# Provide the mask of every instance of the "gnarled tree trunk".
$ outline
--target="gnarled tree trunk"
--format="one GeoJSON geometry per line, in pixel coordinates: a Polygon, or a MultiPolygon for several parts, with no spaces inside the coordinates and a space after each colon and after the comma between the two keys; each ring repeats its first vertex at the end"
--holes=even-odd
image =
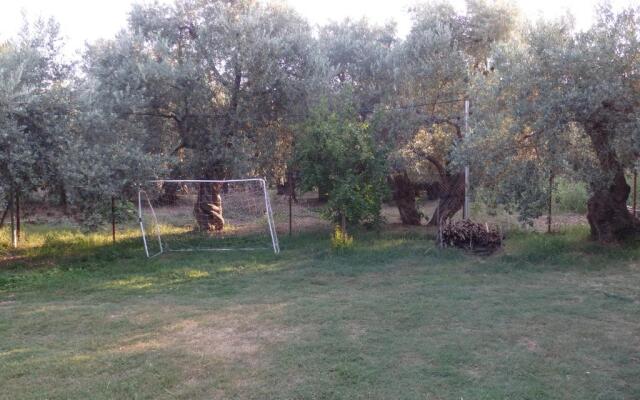
{"type": "Polygon", "coordinates": [[[440,194],[441,188],[440,182],[424,182],[419,184],[417,188],[421,191],[424,191],[428,200],[436,200],[440,198],[440,194]]]}
{"type": "Polygon", "coordinates": [[[587,218],[590,225],[592,239],[604,242],[610,242],[622,239],[638,231],[639,226],[638,222],[629,211],[626,204],[627,199],[630,193],[630,187],[626,182],[623,172],[617,172],[613,182],[609,188],[595,190],[587,202],[588,209],[587,218]]]}
{"type": "Polygon", "coordinates": [[[416,186],[409,178],[405,170],[404,172],[392,174],[388,178],[390,184],[392,188],[392,193],[393,199],[399,211],[402,223],[405,225],[420,225],[421,215],[418,210],[416,204],[416,199],[418,192],[416,186]]]}
{"type": "Polygon", "coordinates": [[[440,198],[438,205],[431,218],[427,226],[438,226],[441,222],[451,218],[464,207],[464,190],[465,186],[464,177],[464,173],[457,173],[452,175],[450,174],[441,175],[440,198]]]}
{"type": "Polygon", "coordinates": [[[587,132],[590,138],[603,173],[611,177],[610,185],[604,187],[598,184],[592,184],[593,192],[587,203],[588,209],[587,218],[590,225],[592,239],[604,242],[610,242],[620,240],[640,231],[640,222],[629,212],[626,203],[630,193],[630,187],[627,183],[624,174],[624,169],[618,160],[609,140],[610,135],[607,129],[607,121],[604,119],[587,126],[587,132]]]}
{"type": "Polygon", "coordinates": [[[177,201],[178,197],[179,184],[175,182],[163,182],[162,187],[162,192],[158,199],[158,203],[164,206],[175,205],[177,201]]]}
{"type": "Polygon", "coordinates": [[[199,186],[196,204],[194,206],[194,215],[201,231],[211,232],[212,231],[222,231],[225,223],[223,216],[222,200],[220,195],[221,185],[218,183],[200,183],[199,186]]]}

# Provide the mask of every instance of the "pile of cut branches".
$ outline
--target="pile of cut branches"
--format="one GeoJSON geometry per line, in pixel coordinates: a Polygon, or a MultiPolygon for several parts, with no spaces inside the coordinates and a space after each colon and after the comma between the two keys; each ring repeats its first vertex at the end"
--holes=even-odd
{"type": "Polygon", "coordinates": [[[496,228],[490,227],[486,224],[477,223],[467,220],[453,222],[449,221],[443,224],[441,228],[437,239],[440,246],[445,247],[455,247],[473,251],[474,253],[483,254],[490,254],[500,248],[503,240],[503,236],[496,228]]]}

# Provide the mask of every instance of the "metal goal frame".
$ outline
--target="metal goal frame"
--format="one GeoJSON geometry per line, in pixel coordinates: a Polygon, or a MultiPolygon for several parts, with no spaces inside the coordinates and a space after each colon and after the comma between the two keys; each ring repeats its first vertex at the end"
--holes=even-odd
{"type": "MultiPolygon", "coordinates": [[[[140,227],[145,253],[148,258],[152,258],[167,252],[204,251],[229,251],[258,250],[263,248],[208,248],[186,249],[170,249],[166,246],[163,246],[162,236],[159,227],[158,219],[147,192],[143,189],[139,189],[138,194],[138,220],[140,227]],[[143,220],[143,204],[149,207],[153,221],[156,227],[155,232],[147,232],[143,220]],[[159,251],[155,253],[150,253],[149,244],[149,240],[158,240],[159,251]],[[155,239],[147,236],[154,233],[155,239]]],[[[174,183],[216,183],[223,184],[228,183],[259,182],[264,196],[265,212],[267,218],[272,247],[275,254],[279,254],[280,250],[270,197],[268,191],[268,187],[265,179],[259,178],[250,178],[246,179],[212,180],[186,179],[161,179],[148,181],[149,184],[174,183]]]]}

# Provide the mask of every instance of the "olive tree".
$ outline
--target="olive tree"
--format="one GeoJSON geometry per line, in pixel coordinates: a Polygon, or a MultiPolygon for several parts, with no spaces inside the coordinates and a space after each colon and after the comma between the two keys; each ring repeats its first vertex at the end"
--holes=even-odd
{"type": "Polygon", "coordinates": [[[59,52],[61,44],[58,33],[58,26],[55,21],[39,19],[31,25],[26,21],[18,37],[11,40],[0,47],[0,185],[4,199],[10,202],[14,195],[29,193],[41,188],[54,189],[59,186],[60,170],[63,166],[57,156],[63,152],[69,143],[64,127],[68,125],[70,91],[65,84],[69,74],[69,65],[60,61],[59,52]]]}
{"type": "MultiPolygon", "coordinates": [[[[181,162],[174,170],[174,176],[186,172],[192,177],[219,179],[278,169],[283,163],[281,150],[289,143],[291,115],[302,114],[307,107],[306,86],[314,68],[314,46],[307,23],[288,7],[249,0],[232,2],[181,0],[171,5],[137,5],[131,12],[128,27],[113,40],[96,44],[87,53],[85,68],[88,75],[94,80],[109,111],[132,121],[143,121],[148,142],[155,143],[157,148],[149,150],[176,155],[181,162]]],[[[212,203],[218,197],[215,188],[207,191],[205,202],[212,203]]],[[[167,187],[168,199],[176,187],[167,187]]]]}
{"type": "Polygon", "coordinates": [[[15,195],[34,197],[37,192],[39,199],[54,205],[61,205],[86,227],[96,227],[105,220],[110,197],[130,194],[136,184],[154,175],[162,166],[158,159],[148,155],[134,138],[127,136],[129,132],[109,115],[97,111],[94,97],[95,89],[74,74],[73,65],[61,57],[62,42],[58,33],[58,24],[53,20],[39,20],[32,23],[26,22],[19,36],[0,47],[0,189],[8,204],[15,195]]]}
{"type": "Polygon", "coordinates": [[[397,91],[390,106],[391,111],[382,113],[378,130],[400,144],[395,154],[396,174],[392,177],[395,185],[394,196],[404,223],[419,224],[420,218],[415,205],[415,199],[418,189],[424,186],[424,182],[416,182],[410,176],[421,176],[423,180],[439,182],[440,199],[438,206],[428,224],[435,225],[457,213],[464,205],[464,175],[461,168],[451,163],[453,150],[464,139],[463,124],[464,99],[468,97],[471,78],[483,79],[492,73],[488,63],[488,55],[492,46],[509,38],[517,23],[517,12],[512,6],[499,2],[473,1],[469,0],[466,14],[460,14],[448,3],[417,4],[413,10],[413,27],[407,38],[395,54],[397,91]]]}
{"type": "Polygon", "coordinates": [[[607,5],[598,9],[598,21],[585,32],[574,32],[571,19],[540,23],[526,27],[521,39],[500,45],[491,57],[494,72],[490,78],[477,83],[475,97],[480,101],[474,119],[474,133],[465,146],[465,160],[483,165],[488,175],[505,177],[507,184],[495,185],[502,193],[502,200],[519,202],[522,209],[536,209],[535,203],[539,201],[546,170],[568,170],[591,188],[587,215],[593,239],[610,241],[622,239],[638,231],[640,224],[627,210],[626,202],[631,190],[625,179],[625,170],[636,163],[640,146],[640,20],[640,8],[628,8],[615,15],[607,5]],[[517,186],[517,181],[527,182],[517,186]]]}
{"type": "Polygon", "coordinates": [[[321,57],[325,65],[324,71],[325,88],[328,93],[337,97],[343,96],[348,93],[356,107],[358,114],[363,121],[371,116],[376,106],[392,93],[393,77],[393,52],[399,41],[396,36],[395,24],[379,26],[371,24],[364,19],[357,21],[346,19],[340,22],[332,22],[321,27],[318,36],[318,45],[321,57]]]}

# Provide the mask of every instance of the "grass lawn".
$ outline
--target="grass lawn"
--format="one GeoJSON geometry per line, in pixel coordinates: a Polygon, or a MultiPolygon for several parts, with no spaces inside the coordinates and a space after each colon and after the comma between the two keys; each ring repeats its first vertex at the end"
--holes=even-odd
{"type": "Polygon", "coordinates": [[[452,250],[439,250],[420,231],[359,235],[354,250],[344,253],[331,252],[328,234],[301,234],[293,239],[281,238],[283,252],[278,256],[265,252],[217,253],[173,253],[147,261],[133,232],[116,246],[108,245],[108,235],[32,232],[29,246],[0,263],[0,399],[203,398],[218,399],[640,399],[640,245],[602,246],[585,241],[586,232],[579,229],[560,235],[519,234],[510,238],[505,251],[485,259],[452,250]]]}

